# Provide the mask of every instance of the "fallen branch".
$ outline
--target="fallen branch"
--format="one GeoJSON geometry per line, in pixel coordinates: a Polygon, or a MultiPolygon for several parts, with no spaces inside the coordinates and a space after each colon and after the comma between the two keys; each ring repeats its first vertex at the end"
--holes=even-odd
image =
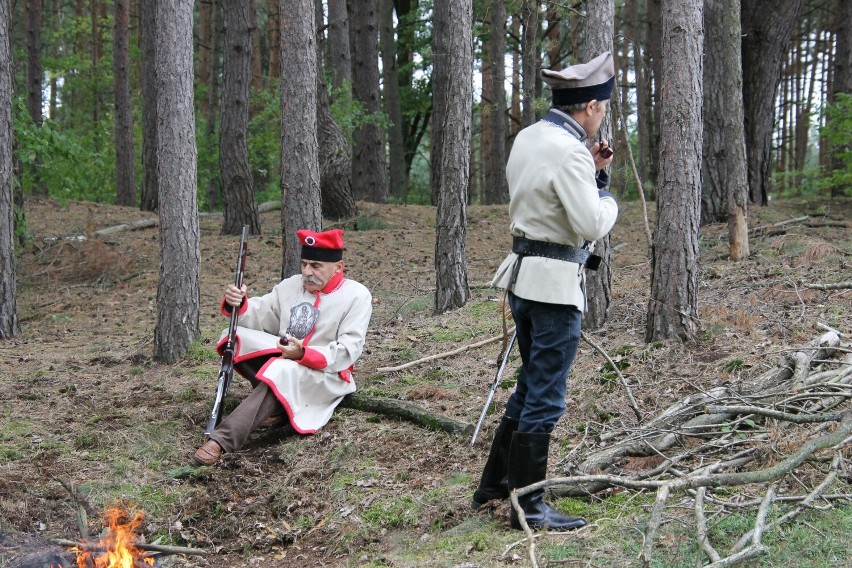
{"type": "MultiPolygon", "coordinates": [[[[202,549],[142,543],[135,542],[134,546],[139,549],[146,552],[153,552],[163,554],[207,555],[212,553],[210,551],[202,549]]],[[[64,539],[55,539],[51,542],[59,546],[72,547],[77,547],[78,549],[93,552],[103,550],[102,546],[96,543],[82,543],[64,539]]]]}
{"type": "MultiPolygon", "coordinates": [[[[384,367],[376,368],[377,372],[384,373],[392,372],[406,369],[417,365],[436,360],[447,358],[472,349],[500,341],[505,337],[502,333],[500,335],[446,352],[432,355],[394,367],[384,367]]],[[[514,327],[508,330],[509,337],[514,330],[514,327]]]]}
{"type": "Polygon", "coordinates": [[[434,413],[408,402],[396,399],[376,397],[356,392],[344,397],[339,407],[342,407],[381,414],[407,420],[434,430],[443,431],[453,434],[468,436],[472,434],[474,428],[472,424],[464,423],[448,417],[434,413]]]}
{"type": "Polygon", "coordinates": [[[159,218],[149,218],[125,224],[122,224],[95,231],[95,236],[101,237],[120,232],[132,230],[136,230],[153,227],[159,225],[159,218]]]}
{"type": "Polygon", "coordinates": [[[803,284],[804,288],[823,290],[831,290],[848,289],[852,289],[852,281],[847,282],[842,282],[827,284],[803,284]]]}
{"type": "Polygon", "coordinates": [[[764,225],[760,225],[755,227],[750,228],[748,232],[750,235],[754,235],[760,233],[769,229],[773,229],[781,227],[792,224],[804,222],[810,218],[809,216],[802,216],[793,218],[783,221],[771,224],[764,225]]]}

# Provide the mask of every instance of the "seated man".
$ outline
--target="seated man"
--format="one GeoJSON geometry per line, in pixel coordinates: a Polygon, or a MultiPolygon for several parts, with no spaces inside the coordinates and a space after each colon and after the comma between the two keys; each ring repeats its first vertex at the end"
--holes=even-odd
{"type": "MultiPolygon", "coordinates": [[[[372,309],[372,296],[366,287],[344,276],[343,249],[343,233],[340,229],[321,232],[298,230],[297,234],[301,243],[301,274],[286,278],[264,296],[247,298],[245,284],[241,289],[232,284],[227,287],[221,307],[222,314],[230,317],[232,308],[239,310],[234,359],[235,370],[252,382],[254,391],[209,435],[208,440],[194,453],[193,461],[200,465],[211,465],[217,462],[223,451],[232,452],[241,448],[252,430],[267,419],[285,413],[296,433],[313,434],[327,423],[343,396],[356,390],[352,375],[353,365],[362,353],[372,309]]],[[[220,350],[226,340],[227,332],[218,345],[220,350]]]]}

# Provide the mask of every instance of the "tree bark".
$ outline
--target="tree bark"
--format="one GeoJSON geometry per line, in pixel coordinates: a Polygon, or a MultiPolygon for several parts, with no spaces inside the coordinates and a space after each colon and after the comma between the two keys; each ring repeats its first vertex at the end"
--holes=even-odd
{"type": "MultiPolygon", "coordinates": [[[[836,45],[829,98],[830,103],[836,102],[837,94],[842,93],[852,95],[852,36],[852,3],[847,0],[837,0],[834,24],[834,33],[836,40],[836,45]]],[[[850,150],[850,145],[847,140],[847,144],[834,147],[830,157],[831,170],[840,171],[847,167],[842,158],[841,154],[850,150]]],[[[840,184],[834,184],[831,189],[832,198],[842,196],[845,188],[840,184]]]]}
{"type": "Polygon", "coordinates": [[[248,226],[251,234],[260,234],[261,229],[249,163],[247,139],[248,135],[250,90],[252,78],[252,53],[253,21],[249,3],[225,1],[223,5],[224,39],[223,84],[219,149],[224,202],[224,218],[222,234],[239,235],[243,226],[248,226]]]}
{"type": "MultiPolygon", "coordinates": [[[[597,241],[594,252],[604,259],[597,271],[587,271],[587,287],[586,291],[587,311],[583,323],[591,329],[598,329],[604,326],[609,314],[612,292],[610,263],[611,257],[610,237],[608,235],[597,241]]],[[[587,61],[606,51],[613,52],[614,48],[613,42],[615,19],[615,0],[599,0],[588,4],[588,23],[586,31],[585,51],[585,60],[587,61]]],[[[607,108],[606,114],[600,126],[600,138],[611,141],[613,137],[613,104],[617,104],[616,98],[618,94],[618,79],[613,94],[613,98],[607,108]]],[[[622,77],[623,82],[627,83],[627,77],[622,77]]]]}
{"type": "MultiPolygon", "coordinates": [[[[208,70],[206,74],[208,78],[206,93],[204,101],[205,136],[209,149],[216,149],[218,142],[220,98],[220,63],[222,51],[223,35],[222,0],[209,0],[210,17],[209,48],[210,53],[207,62],[208,70]]],[[[207,211],[212,211],[216,209],[223,196],[221,185],[221,166],[209,172],[206,190],[207,211]]]]}
{"type": "Polygon", "coordinates": [[[435,252],[436,280],[435,312],[440,313],[463,306],[471,297],[468,283],[465,248],[467,201],[470,162],[473,52],[472,47],[472,0],[437,0],[434,5],[433,48],[436,79],[432,86],[436,101],[440,95],[442,102],[441,113],[436,111],[432,137],[441,141],[439,149],[433,145],[433,190],[437,195],[436,246],[435,252]]]}
{"type": "Polygon", "coordinates": [[[388,127],[389,175],[389,191],[391,196],[401,203],[406,203],[408,190],[408,173],[405,161],[405,148],[403,134],[403,123],[400,94],[400,81],[396,51],[394,16],[394,0],[380,0],[380,28],[379,35],[380,39],[382,63],[384,106],[389,122],[388,127]]]}
{"type": "Polygon", "coordinates": [[[381,102],[378,47],[378,27],[377,0],[359,0],[350,5],[349,11],[353,82],[353,97],[361,103],[365,115],[366,123],[357,128],[354,133],[352,184],[355,197],[377,203],[385,203],[388,199],[388,182],[384,130],[379,123],[381,116],[381,102]]]}
{"type": "MultiPolygon", "coordinates": [[[[354,217],[358,213],[351,186],[352,158],[351,148],[340,127],[335,121],[331,112],[327,88],[321,62],[320,32],[317,42],[317,56],[319,72],[317,74],[317,120],[319,151],[319,160],[322,214],[326,218],[336,220],[354,217]]],[[[318,22],[322,15],[322,0],[315,0],[315,14],[318,22]]]]}
{"type": "Polygon", "coordinates": [[[522,117],[520,129],[526,128],[534,123],[536,119],[535,106],[537,71],[540,66],[540,51],[538,45],[539,19],[539,4],[534,0],[524,0],[522,6],[523,29],[522,52],[522,117]]]}
{"type": "Polygon", "coordinates": [[[350,51],[350,26],[346,0],[328,0],[328,34],[329,66],[332,87],[337,91],[347,90],[351,92],[352,82],[352,63],[350,51]]]}
{"type": "Polygon", "coordinates": [[[160,211],[160,273],[157,294],[157,320],[155,330],[155,359],[168,363],[175,362],[185,355],[191,343],[199,336],[200,274],[200,235],[197,207],[197,162],[196,158],[193,77],[192,0],[157,0],[159,13],[169,15],[159,19],[156,34],[157,48],[156,63],[158,136],[157,141],[160,211]]]}
{"type": "Polygon", "coordinates": [[[653,252],[653,269],[646,327],[646,341],[674,338],[687,342],[696,341],[699,329],[698,311],[699,229],[700,211],[702,136],[702,87],[703,11],[702,0],[663,0],[663,61],[661,93],[660,179],[657,201],[657,224],[653,252]]]}
{"type": "Polygon", "coordinates": [[[767,205],[769,193],[773,127],[775,116],[775,101],[784,61],[792,36],[803,11],[804,0],[742,0],[741,8],[743,76],[748,78],[743,84],[744,122],[746,141],[749,195],[751,201],[759,205],[767,205]]]}
{"type": "Polygon", "coordinates": [[[114,0],[113,66],[115,113],[116,189],[116,201],[118,205],[132,206],[136,205],[133,130],[133,123],[131,111],[130,93],[129,14],[128,0],[114,0]]]}
{"type": "Polygon", "coordinates": [[[16,303],[15,214],[13,198],[13,157],[12,106],[12,55],[10,37],[11,13],[10,0],[0,0],[0,339],[12,338],[20,333],[16,303]]]}
{"type": "Polygon", "coordinates": [[[282,277],[287,277],[300,272],[300,247],[295,233],[299,229],[322,230],[318,135],[317,130],[317,102],[318,66],[315,18],[313,0],[279,0],[280,13],[288,16],[280,18],[281,55],[281,177],[282,205],[281,209],[282,231],[282,277]]]}
{"type": "Polygon", "coordinates": [[[143,181],[141,191],[140,210],[145,211],[156,211],[158,206],[157,111],[156,50],[157,13],[159,0],[147,0],[140,3],[140,32],[141,72],[140,76],[142,107],[142,128],[143,132],[142,153],[143,181]]]}
{"type": "Polygon", "coordinates": [[[407,401],[366,395],[359,392],[355,392],[344,397],[340,404],[340,408],[350,408],[366,412],[371,412],[403,419],[436,430],[458,435],[470,435],[473,431],[473,425],[455,420],[445,416],[431,412],[407,401]]]}
{"type": "MultiPolygon", "coordinates": [[[[483,175],[482,204],[504,204],[509,202],[508,184],[505,173],[506,161],[507,119],[505,79],[506,81],[505,63],[506,41],[506,12],[504,0],[489,0],[487,17],[489,34],[487,41],[486,56],[488,60],[487,71],[483,73],[483,82],[488,84],[488,90],[483,83],[483,95],[488,92],[488,97],[483,96],[481,104],[482,138],[482,161],[483,175]],[[484,128],[487,121],[488,129],[484,128]],[[487,134],[489,141],[484,139],[487,134]]],[[[483,69],[487,68],[483,61],[483,69]]]]}
{"type": "MultiPolygon", "coordinates": [[[[26,14],[27,40],[27,105],[31,119],[37,128],[41,128],[43,123],[43,105],[42,82],[43,71],[41,49],[42,51],[42,41],[41,37],[43,0],[26,0],[25,8],[26,14]]],[[[47,196],[48,192],[47,186],[42,179],[40,171],[43,166],[43,160],[41,155],[37,155],[35,160],[32,164],[33,186],[34,193],[47,196]]]]}
{"type": "Polygon", "coordinates": [[[743,260],[749,256],[748,225],[748,189],[742,93],[742,77],[739,0],[704,0],[705,46],[703,119],[704,127],[703,144],[702,224],[720,222],[727,218],[730,260],[743,260]]]}
{"type": "Polygon", "coordinates": [[[280,42],[279,30],[280,26],[280,16],[278,0],[267,0],[267,21],[266,25],[268,44],[269,58],[267,86],[273,86],[280,76],[280,50],[279,46],[280,42]]]}

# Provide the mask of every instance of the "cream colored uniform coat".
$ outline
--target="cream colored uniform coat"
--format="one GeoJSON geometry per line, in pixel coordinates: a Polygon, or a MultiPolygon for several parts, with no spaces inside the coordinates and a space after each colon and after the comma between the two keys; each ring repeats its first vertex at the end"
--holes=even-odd
{"type": "MultiPolygon", "coordinates": [[[[614,225],[618,212],[617,202],[610,194],[599,195],[593,157],[583,142],[562,128],[549,122],[540,121],[522,130],[517,136],[507,163],[506,171],[510,196],[511,235],[530,239],[581,247],[585,241],[594,241],[606,235],[614,225]]],[[[577,306],[581,311],[585,309],[582,274],[578,264],[549,258],[528,256],[523,259],[517,279],[511,290],[519,297],[540,302],[577,306]]],[[[509,288],[513,268],[519,256],[511,252],[500,266],[492,282],[493,286],[505,289],[509,288]]],[[[559,114],[582,132],[582,128],[565,114],[559,114]]]]}
{"type": "MultiPolygon", "coordinates": [[[[272,356],[255,376],[268,385],[286,411],[295,430],[304,434],[314,433],[327,423],[343,396],[356,390],[352,372],[353,366],[362,353],[372,308],[372,299],[369,290],[358,282],[343,278],[343,274],[336,274],[323,290],[316,294],[305,290],[300,274],[283,280],[264,296],[250,298],[239,307],[237,335],[235,350],[235,363],[262,356],[272,356]],[[291,308],[304,302],[310,303],[320,311],[313,329],[303,341],[305,356],[299,360],[283,359],[277,345],[279,337],[288,330],[291,308]]],[[[222,314],[230,316],[223,301],[222,314]]],[[[219,344],[220,350],[226,338],[227,330],[219,344]]]]}

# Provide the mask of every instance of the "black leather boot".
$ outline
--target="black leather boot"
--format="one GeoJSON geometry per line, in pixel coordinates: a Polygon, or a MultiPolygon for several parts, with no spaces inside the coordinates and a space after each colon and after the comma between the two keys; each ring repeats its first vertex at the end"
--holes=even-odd
{"type": "MultiPolygon", "coordinates": [[[[510,490],[521,488],[546,479],[546,475],[550,434],[540,433],[527,433],[515,432],[510,445],[508,482],[510,490]]],[[[570,530],[582,527],[588,523],[585,519],[566,516],[543,501],[544,490],[541,489],[519,497],[519,503],[524,513],[527,524],[533,529],[556,530],[570,530]]],[[[514,506],[511,511],[511,527],[517,529],[522,529],[514,506]]]]}
{"type": "Polygon", "coordinates": [[[487,502],[494,499],[505,499],[509,497],[508,480],[508,462],[509,448],[513,433],[518,430],[519,422],[504,415],[495,433],[488,458],[484,467],[479,485],[474,494],[471,507],[476,510],[487,502]]]}

